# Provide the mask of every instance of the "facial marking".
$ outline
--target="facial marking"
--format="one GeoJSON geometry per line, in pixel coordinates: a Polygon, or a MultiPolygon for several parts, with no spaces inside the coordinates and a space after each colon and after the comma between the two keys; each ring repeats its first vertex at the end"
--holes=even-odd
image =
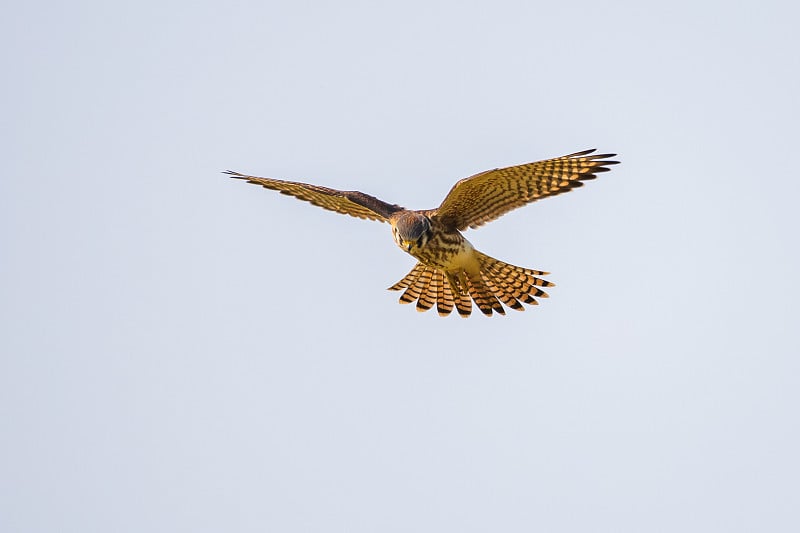
{"type": "Polygon", "coordinates": [[[426,216],[417,213],[406,213],[398,219],[395,230],[396,232],[396,243],[407,251],[409,251],[415,246],[422,247],[427,240],[427,234],[430,229],[430,223],[426,216]]]}

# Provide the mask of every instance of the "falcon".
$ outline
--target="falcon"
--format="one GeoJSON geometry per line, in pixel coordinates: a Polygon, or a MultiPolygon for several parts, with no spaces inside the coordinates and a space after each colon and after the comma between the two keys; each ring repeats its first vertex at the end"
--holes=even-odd
{"type": "Polygon", "coordinates": [[[415,303],[418,311],[427,311],[435,306],[440,316],[448,316],[455,307],[461,317],[470,317],[473,302],[483,314],[490,316],[494,313],[505,315],[504,306],[520,311],[524,310],[523,304],[538,305],[537,298],[549,297],[542,288],[555,285],[541,277],[550,273],[516,266],[495,259],[475,249],[461,232],[487,223],[514,209],[543,198],[567,192],[582,185],[619,162],[611,159],[617,154],[598,154],[592,149],[550,159],[486,171],[458,181],[437,209],[409,210],[358,191],[342,191],[317,185],[247,175],[228,170],[225,174],[297,198],[326,209],[360,218],[390,223],[396,245],[419,261],[408,274],[388,289],[395,291],[403,290],[400,303],[415,303]]]}

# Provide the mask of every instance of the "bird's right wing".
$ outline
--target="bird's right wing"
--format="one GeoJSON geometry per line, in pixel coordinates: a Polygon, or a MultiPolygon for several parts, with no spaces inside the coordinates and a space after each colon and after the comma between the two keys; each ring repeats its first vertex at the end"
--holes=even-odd
{"type": "Polygon", "coordinates": [[[384,202],[372,196],[356,191],[341,191],[329,188],[305,183],[286,181],[275,179],[250,176],[230,171],[223,172],[235,178],[245,180],[249,183],[260,185],[266,188],[276,190],[285,195],[290,195],[315,205],[335,212],[349,215],[359,218],[386,222],[393,212],[404,210],[400,206],[384,202]]]}

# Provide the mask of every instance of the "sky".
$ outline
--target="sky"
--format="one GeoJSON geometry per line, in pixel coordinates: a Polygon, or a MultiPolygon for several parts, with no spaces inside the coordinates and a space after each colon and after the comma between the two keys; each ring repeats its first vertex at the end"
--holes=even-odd
{"type": "Polygon", "coordinates": [[[3,7],[0,59],[3,68],[0,201],[0,527],[3,532],[345,531],[350,532],[798,531],[800,527],[800,362],[796,164],[800,84],[798,8],[790,2],[404,2],[78,2],[19,2],[3,7]],[[590,149],[616,153],[622,163],[581,189],[527,206],[466,235],[477,249],[506,262],[550,272],[556,286],[539,306],[497,318],[422,315],[385,289],[408,273],[415,261],[394,245],[388,225],[341,216],[222,175],[225,169],[367,193],[419,210],[436,207],[456,180],[486,170],[590,149]]]}

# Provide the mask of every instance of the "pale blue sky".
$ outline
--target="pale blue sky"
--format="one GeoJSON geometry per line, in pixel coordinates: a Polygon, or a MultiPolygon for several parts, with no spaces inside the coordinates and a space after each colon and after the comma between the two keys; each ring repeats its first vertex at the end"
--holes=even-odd
{"type": "Polygon", "coordinates": [[[800,527],[799,321],[797,169],[800,69],[797,7],[788,2],[402,2],[145,2],[18,2],[2,9],[3,172],[0,187],[0,527],[3,532],[347,531],[352,532],[481,532],[797,531],[800,527]],[[411,208],[435,208],[455,181],[478,171],[594,148],[617,153],[622,164],[580,190],[535,204],[466,235],[477,248],[504,261],[551,272],[556,286],[540,307],[498,318],[444,319],[403,306],[385,289],[406,274],[414,262],[394,245],[388,226],[340,216],[221,175],[227,169],[362,191],[411,208]]]}

